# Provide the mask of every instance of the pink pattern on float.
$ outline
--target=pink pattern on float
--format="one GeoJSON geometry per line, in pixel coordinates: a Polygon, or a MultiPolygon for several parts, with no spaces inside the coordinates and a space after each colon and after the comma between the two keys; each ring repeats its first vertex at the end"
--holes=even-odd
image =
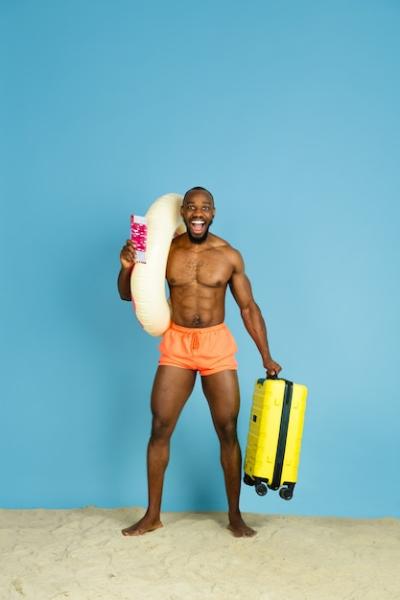
{"type": "Polygon", "coordinates": [[[136,251],[136,262],[146,263],[146,255],[147,233],[147,228],[146,217],[135,215],[131,215],[130,230],[130,239],[134,242],[136,251]]]}

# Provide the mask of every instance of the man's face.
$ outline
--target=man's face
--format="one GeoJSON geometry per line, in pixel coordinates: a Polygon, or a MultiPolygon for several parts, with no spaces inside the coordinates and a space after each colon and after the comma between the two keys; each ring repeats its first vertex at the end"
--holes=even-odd
{"type": "Polygon", "coordinates": [[[211,198],[206,194],[202,192],[194,192],[186,200],[181,209],[181,214],[187,228],[187,232],[190,239],[193,243],[201,243],[205,241],[207,237],[209,228],[213,221],[215,210],[211,198]]]}

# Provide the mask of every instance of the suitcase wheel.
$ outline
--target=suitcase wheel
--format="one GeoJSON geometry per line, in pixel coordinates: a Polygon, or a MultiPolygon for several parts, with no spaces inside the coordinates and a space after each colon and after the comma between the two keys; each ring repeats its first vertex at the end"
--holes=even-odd
{"type": "Polygon", "coordinates": [[[266,495],[268,490],[266,485],[263,483],[257,483],[255,486],[256,493],[260,496],[264,496],[266,495]]]}
{"type": "Polygon", "coordinates": [[[243,478],[243,482],[248,485],[250,486],[254,486],[255,484],[255,480],[250,476],[246,473],[245,473],[243,478]]]}
{"type": "Polygon", "coordinates": [[[289,489],[284,487],[279,490],[279,494],[281,498],[285,500],[288,500],[292,499],[293,495],[293,491],[289,489]]]}

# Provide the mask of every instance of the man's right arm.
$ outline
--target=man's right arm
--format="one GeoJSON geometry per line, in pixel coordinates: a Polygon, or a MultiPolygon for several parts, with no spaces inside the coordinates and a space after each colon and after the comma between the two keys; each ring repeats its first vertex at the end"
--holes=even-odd
{"type": "Polygon", "coordinates": [[[120,296],[122,300],[130,301],[132,299],[131,294],[130,284],[131,274],[135,264],[135,246],[131,240],[127,240],[126,244],[122,249],[120,255],[121,268],[118,277],[118,289],[120,296]]]}

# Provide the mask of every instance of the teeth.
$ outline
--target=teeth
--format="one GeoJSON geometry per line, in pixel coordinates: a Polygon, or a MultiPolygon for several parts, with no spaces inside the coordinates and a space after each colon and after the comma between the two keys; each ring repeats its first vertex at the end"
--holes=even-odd
{"type": "Polygon", "coordinates": [[[192,224],[198,224],[202,225],[205,223],[202,221],[192,221],[192,224]]]}

